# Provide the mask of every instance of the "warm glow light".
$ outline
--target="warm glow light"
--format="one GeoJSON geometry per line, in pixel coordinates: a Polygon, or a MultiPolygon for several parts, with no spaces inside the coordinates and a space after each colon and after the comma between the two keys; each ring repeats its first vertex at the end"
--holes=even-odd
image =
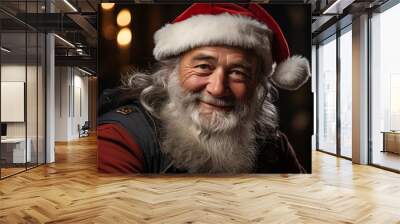
{"type": "Polygon", "coordinates": [[[126,26],[130,24],[131,20],[131,14],[129,10],[125,9],[124,9],[120,11],[117,16],[117,24],[120,26],[126,26]]]}
{"type": "Polygon", "coordinates": [[[112,9],[115,5],[115,3],[101,3],[101,5],[102,9],[107,10],[108,10],[112,9]]]}
{"type": "Polygon", "coordinates": [[[117,35],[117,41],[119,45],[124,46],[125,46],[131,43],[132,38],[132,34],[130,29],[128,28],[124,28],[120,30],[117,35]]]}

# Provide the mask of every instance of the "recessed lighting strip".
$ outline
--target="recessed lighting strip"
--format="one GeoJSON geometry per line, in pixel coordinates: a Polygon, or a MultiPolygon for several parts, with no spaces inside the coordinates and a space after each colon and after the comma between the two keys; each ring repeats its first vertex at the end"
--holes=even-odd
{"type": "Polygon", "coordinates": [[[0,48],[2,52],[3,51],[7,53],[10,53],[12,51],[6,48],[2,47],[0,48]]]}
{"type": "Polygon", "coordinates": [[[56,34],[53,35],[63,42],[69,46],[73,48],[76,48],[76,46],[70,42],[60,36],[56,34]]]}
{"type": "Polygon", "coordinates": [[[78,12],[78,10],[67,0],[63,0],[65,4],[67,4],[73,11],[78,12]]]}
{"type": "Polygon", "coordinates": [[[79,70],[84,73],[90,76],[94,75],[93,74],[85,70],[80,68],[81,67],[77,67],[78,69],[79,70]]]}

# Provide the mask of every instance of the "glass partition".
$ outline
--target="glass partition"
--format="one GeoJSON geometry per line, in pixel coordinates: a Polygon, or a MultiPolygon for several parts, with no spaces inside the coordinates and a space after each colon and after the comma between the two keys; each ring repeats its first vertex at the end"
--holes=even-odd
{"type": "Polygon", "coordinates": [[[352,37],[351,26],[344,30],[339,39],[340,41],[340,101],[340,155],[349,158],[353,157],[352,156],[352,37]]]}
{"type": "Polygon", "coordinates": [[[45,92],[46,86],[45,81],[46,81],[45,77],[46,53],[45,49],[46,41],[45,34],[41,33],[38,33],[38,49],[37,80],[37,104],[38,102],[37,109],[37,161],[38,165],[44,164],[46,160],[45,143],[45,117],[46,111],[45,113],[45,108],[46,90],[45,92]]]}
{"type": "Polygon", "coordinates": [[[1,146],[2,166],[1,170],[2,178],[22,171],[26,169],[26,162],[30,162],[31,151],[29,147],[30,143],[27,144],[26,135],[27,132],[25,102],[26,104],[26,85],[27,67],[26,63],[27,59],[26,43],[27,39],[25,32],[15,32],[5,33],[3,32],[1,36],[1,45],[3,49],[7,49],[7,51],[2,50],[1,63],[1,122],[3,126],[4,133],[2,133],[1,146]]]}
{"type": "Polygon", "coordinates": [[[336,106],[336,79],[337,75],[336,70],[336,36],[333,36],[324,43],[320,44],[318,48],[318,85],[318,122],[318,143],[317,148],[320,150],[336,154],[336,106]]]}
{"type": "Polygon", "coordinates": [[[400,170],[400,102],[399,98],[400,94],[400,64],[398,58],[398,54],[400,51],[400,45],[397,43],[400,38],[400,30],[395,28],[400,20],[400,4],[399,4],[381,13],[373,15],[371,19],[371,61],[371,97],[370,101],[371,107],[370,115],[371,123],[371,128],[370,132],[372,144],[371,159],[372,164],[396,170],[400,170]]]}
{"type": "MultiPolygon", "coordinates": [[[[38,33],[34,29],[30,29],[27,26],[27,89],[26,100],[27,122],[27,151],[30,151],[30,157],[27,163],[27,168],[33,167],[37,165],[37,104],[38,106],[37,97],[37,86],[38,64],[38,33]]],[[[26,13],[37,13],[38,9],[37,1],[27,1],[26,13]]],[[[33,20],[38,20],[36,16],[30,19],[33,20]]]]}
{"type": "Polygon", "coordinates": [[[6,177],[36,166],[45,162],[45,68],[45,35],[21,20],[27,13],[38,13],[43,11],[43,1],[0,1],[0,38],[1,53],[0,62],[1,100],[0,98],[1,124],[0,165],[0,178],[6,177]],[[14,10],[13,13],[8,13],[8,10],[14,10]]]}
{"type": "Polygon", "coordinates": [[[31,151],[30,155],[30,159],[27,164],[28,168],[37,165],[37,131],[38,133],[37,126],[37,115],[38,117],[37,109],[38,101],[37,103],[38,93],[37,83],[38,69],[37,65],[38,61],[38,51],[37,47],[38,43],[38,36],[36,32],[28,32],[27,35],[27,50],[28,53],[27,58],[27,96],[26,100],[27,120],[27,141],[29,145],[27,149],[31,151]]]}

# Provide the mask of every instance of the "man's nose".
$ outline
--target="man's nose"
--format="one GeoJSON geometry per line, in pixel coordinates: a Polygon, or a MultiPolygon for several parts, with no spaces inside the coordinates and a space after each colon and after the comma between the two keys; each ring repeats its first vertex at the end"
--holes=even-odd
{"type": "Polygon", "coordinates": [[[209,77],[208,83],[206,89],[209,94],[216,97],[221,97],[226,95],[227,91],[227,86],[225,74],[224,75],[225,72],[223,68],[216,68],[213,72],[209,77]]]}

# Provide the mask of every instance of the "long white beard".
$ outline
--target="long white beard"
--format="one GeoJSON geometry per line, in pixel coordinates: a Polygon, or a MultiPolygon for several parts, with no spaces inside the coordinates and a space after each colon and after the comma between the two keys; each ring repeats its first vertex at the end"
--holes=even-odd
{"type": "Polygon", "coordinates": [[[256,155],[255,130],[255,124],[254,120],[256,107],[254,103],[247,104],[254,106],[240,105],[235,105],[235,107],[231,112],[220,111],[216,111],[211,114],[206,116],[199,112],[197,100],[202,94],[190,93],[185,93],[181,87],[176,74],[172,74],[168,84],[169,102],[165,104],[160,115],[164,123],[164,138],[162,142],[162,151],[168,155],[173,161],[176,167],[186,169],[191,173],[232,173],[251,172],[253,168],[256,155]]]}

